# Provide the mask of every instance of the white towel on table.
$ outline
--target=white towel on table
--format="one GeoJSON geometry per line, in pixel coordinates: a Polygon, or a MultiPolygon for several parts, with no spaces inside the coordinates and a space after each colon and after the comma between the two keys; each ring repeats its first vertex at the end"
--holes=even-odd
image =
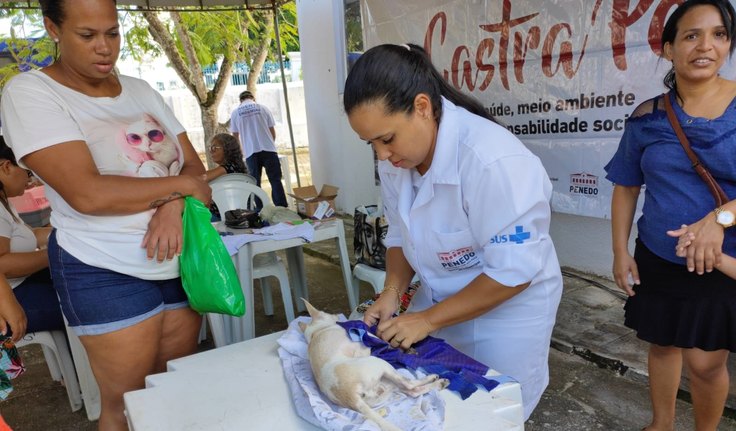
{"type": "Polygon", "coordinates": [[[222,240],[231,256],[237,253],[242,246],[250,242],[269,240],[281,240],[297,238],[301,238],[308,242],[314,241],[314,226],[310,223],[304,223],[297,225],[293,225],[286,223],[279,223],[279,224],[258,229],[253,230],[252,234],[239,234],[222,236],[222,240]]]}
{"type": "MultiPolygon", "coordinates": [[[[277,341],[281,347],[278,350],[287,383],[290,389],[296,410],[300,417],[317,426],[329,431],[381,431],[374,422],[367,420],[358,412],[336,405],[320,392],[314,379],[308,357],[306,340],[298,326],[298,322],[310,323],[311,317],[300,316],[291,322],[285,334],[277,341]]],[[[413,398],[398,391],[375,409],[389,421],[405,431],[425,431],[442,430],[444,421],[444,402],[437,391],[432,391],[417,398],[413,398]]],[[[399,369],[398,372],[408,378],[415,378],[414,374],[405,369],[399,369]]],[[[417,378],[425,375],[417,371],[417,378]]]]}

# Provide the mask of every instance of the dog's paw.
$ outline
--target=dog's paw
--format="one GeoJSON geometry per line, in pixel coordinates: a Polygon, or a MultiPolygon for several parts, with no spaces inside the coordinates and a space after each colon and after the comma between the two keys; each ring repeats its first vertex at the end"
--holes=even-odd
{"type": "Polygon", "coordinates": [[[439,380],[440,390],[443,389],[444,389],[449,386],[450,382],[448,379],[443,378],[439,380]]]}

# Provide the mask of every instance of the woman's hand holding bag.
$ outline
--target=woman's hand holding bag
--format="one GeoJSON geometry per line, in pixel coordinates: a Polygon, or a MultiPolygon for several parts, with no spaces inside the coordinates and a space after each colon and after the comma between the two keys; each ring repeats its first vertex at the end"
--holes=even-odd
{"type": "Polygon", "coordinates": [[[192,309],[201,313],[211,312],[236,316],[242,316],[245,312],[245,302],[239,279],[231,258],[225,247],[219,234],[210,222],[211,212],[201,201],[191,197],[186,197],[183,218],[183,245],[180,260],[180,267],[182,283],[192,309]]]}

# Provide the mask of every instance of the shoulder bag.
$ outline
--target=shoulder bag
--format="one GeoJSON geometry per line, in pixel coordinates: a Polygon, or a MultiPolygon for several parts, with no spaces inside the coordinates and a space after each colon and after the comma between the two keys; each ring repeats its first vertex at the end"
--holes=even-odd
{"type": "Polygon", "coordinates": [[[368,205],[357,207],[354,211],[354,255],[357,262],[379,269],[385,270],[385,262],[386,248],[384,242],[388,227],[385,217],[378,215],[380,210],[377,205],[368,205]]]}
{"type": "Polygon", "coordinates": [[[716,207],[719,207],[730,201],[726,194],[707,169],[700,161],[691,148],[688,140],[674,112],[672,105],[675,101],[673,98],[673,92],[664,95],[665,110],[669,121],[675,132],[680,142],[692,164],[693,168],[707,185],[716,202],[716,207]]]}

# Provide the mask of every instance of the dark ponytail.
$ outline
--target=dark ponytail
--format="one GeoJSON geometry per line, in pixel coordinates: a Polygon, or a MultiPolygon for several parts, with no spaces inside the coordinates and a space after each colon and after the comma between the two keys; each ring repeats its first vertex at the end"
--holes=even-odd
{"type": "Polygon", "coordinates": [[[415,97],[421,93],[429,95],[437,122],[441,117],[443,96],[454,104],[464,108],[470,112],[495,122],[493,116],[488,113],[480,102],[450,86],[432,63],[424,49],[415,44],[401,45],[386,44],[374,47],[365,52],[352,67],[345,84],[343,100],[345,112],[349,115],[355,107],[368,103],[383,102],[388,114],[413,112],[415,97]]]}

